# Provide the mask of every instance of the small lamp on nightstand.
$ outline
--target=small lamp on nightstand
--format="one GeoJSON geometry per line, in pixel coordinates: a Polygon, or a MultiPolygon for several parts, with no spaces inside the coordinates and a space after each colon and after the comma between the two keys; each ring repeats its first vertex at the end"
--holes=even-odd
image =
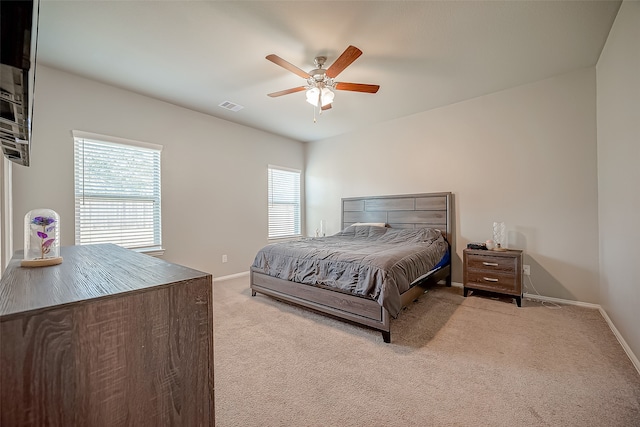
{"type": "Polygon", "coordinates": [[[506,234],[505,229],[505,222],[493,222],[493,239],[495,243],[495,248],[492,250],[501,251],[506,251],[505,238],[506,234]]]}

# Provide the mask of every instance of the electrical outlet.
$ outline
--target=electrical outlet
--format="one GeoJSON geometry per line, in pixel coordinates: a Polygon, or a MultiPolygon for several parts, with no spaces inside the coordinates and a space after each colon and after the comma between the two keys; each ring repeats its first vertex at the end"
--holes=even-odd
{"type": "Polygon", "coordinates": [[[227,255],[225,254],[223,255],[222,256],[222,263],[226,263],[228,260],[227,255]]]}
{"type": "Polygon", "coordinates": [[[530,265],[523,265],[523,271],[524,275],[529,276],[530,274],[530,265]]]}

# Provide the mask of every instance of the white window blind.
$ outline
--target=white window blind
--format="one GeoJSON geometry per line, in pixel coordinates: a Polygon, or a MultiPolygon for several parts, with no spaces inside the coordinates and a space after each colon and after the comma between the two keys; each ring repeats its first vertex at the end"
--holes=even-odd
{"type": "Polygon", "coordinates": [[[161,146],[74,131],[75,241],[77,245],[101,243],[112,243],[128,248],[144,251],[161,250],[161,244],[161,146]]]}
{"type": "Polygon", "coordinates": [[[269,238],[278,238],[294,237],[301,236],[300,171],[276,167],[274,166],[268,166],[268,204],[269,226],[269,238]]]}

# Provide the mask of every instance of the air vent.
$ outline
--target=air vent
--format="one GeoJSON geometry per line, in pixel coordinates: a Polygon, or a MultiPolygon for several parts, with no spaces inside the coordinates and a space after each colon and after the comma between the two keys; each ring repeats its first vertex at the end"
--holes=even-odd
{"type": "Polygon", "coordinates": [[[218,105],[221,107],[231,111],[236,112],[244,108],[243,106],[236,104],[233,103],[229,101],[225,101],[218,105]]]}

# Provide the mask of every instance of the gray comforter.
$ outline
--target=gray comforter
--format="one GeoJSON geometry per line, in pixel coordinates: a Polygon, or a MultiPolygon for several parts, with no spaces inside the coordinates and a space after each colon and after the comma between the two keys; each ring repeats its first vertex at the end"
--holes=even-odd
{"type": "Polygon", "coordinates": [[[442,259],[446,253],[448,246],[440,231],[428,228],[414,229],[395,229],[372,226],[351,226],[336,235],[319,238],[307,238],[295,241],[270,244],[258,252],[252,266],[253,270],[282,279],[317,286],[328,287],[358,295],[372,298],[386,308],[393,317],[397,316],[401,308],[400,294],[409,289],[411,283],[433,269],[442,259]]]}

